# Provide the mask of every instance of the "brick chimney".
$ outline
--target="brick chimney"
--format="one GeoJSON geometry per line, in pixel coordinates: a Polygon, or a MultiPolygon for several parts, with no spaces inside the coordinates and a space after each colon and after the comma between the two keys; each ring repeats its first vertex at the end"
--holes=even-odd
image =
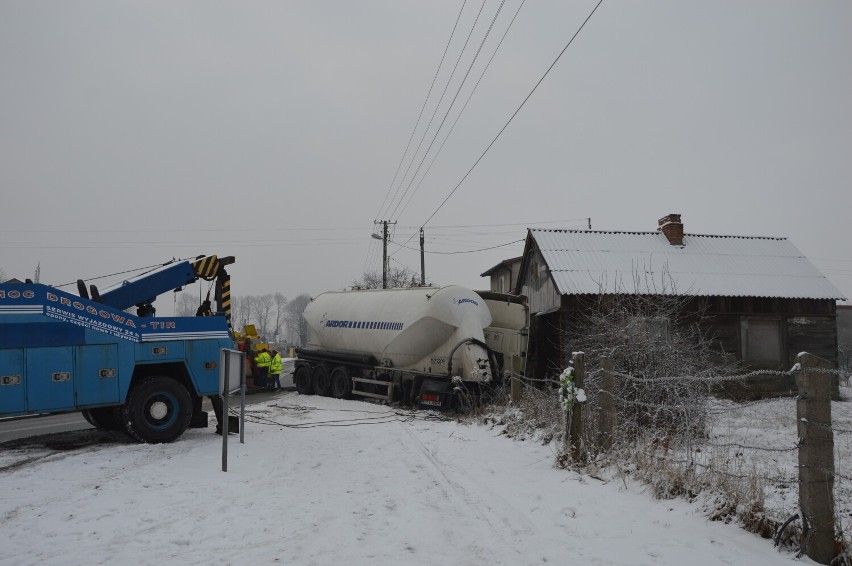
{"type": "Polygon", "coordinates": [[[661,231],[667,238],[670,244],[677,246],[683,246],[683,226],[680,214],[668,214],[668,215],[658,220],[658,231],[661,231]]]}

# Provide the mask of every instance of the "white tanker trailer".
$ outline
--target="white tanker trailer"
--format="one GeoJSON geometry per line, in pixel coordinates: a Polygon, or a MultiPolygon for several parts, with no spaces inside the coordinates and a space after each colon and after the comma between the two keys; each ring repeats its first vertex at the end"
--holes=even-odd
{"type": "Polygon", "coordinates": [[[484,385],[503,382],[509,373],[523,373],[526,354],[529,319],[526,297],[486,292],[475,292],[460,286],[422,287],[400,289],[340,291],[323,293],[313,299],[304,312],[309,331],[309,342],[306,348],[298,348],[293,379],[300,394],[317,394],[345,398],[355,395],[401,401],[418,405],[446,408],[453,404],[461,391],[478,395],[484,385]]]}

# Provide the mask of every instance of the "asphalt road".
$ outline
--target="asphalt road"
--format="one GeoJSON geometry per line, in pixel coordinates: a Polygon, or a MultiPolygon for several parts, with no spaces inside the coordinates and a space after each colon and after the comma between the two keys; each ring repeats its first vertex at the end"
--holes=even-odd
{"type": "Polygon", "coordinates": [[[0,443],[12,440],[53,433],[81,430],[92,428],[79,412],[65,414],[31,417],[15,418],[0,420],[0,443]]]}
{"type": "MultiPolygon", "coordinates": [[[[62,432],[69,432],[94,428],[84,419],[80,412],[52,415],[19,417],[0,419],[0,444],[12,440],[62,432]]],[[[268,399],[273,393],[262,392],[257,394],[246,396],[247,405],[268,399]]],[[[292,375],[282,375],[281,381],[283,387],[293,387],[292,375]]],[[[205,398],[202,408],[211,413],[210,417],[215,420],[209,400],[205,398]]],[[[238,397],[231,397],[239,403],[238,397]]]]}

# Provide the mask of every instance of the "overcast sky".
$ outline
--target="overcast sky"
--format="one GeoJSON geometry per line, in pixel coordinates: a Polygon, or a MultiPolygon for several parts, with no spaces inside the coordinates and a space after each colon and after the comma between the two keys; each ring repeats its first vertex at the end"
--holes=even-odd
{"type": "MultiPolygon", "coordinates": [[[[0,0],[0,267],[8,277],[30,278],[39,263],[42,282],[57,285],[202,254],[236,255],[232,287],[235,295],[280,292],[290,297],[346,287],[366,270],[381,270],[381,242],[371,237],[376,220],[392,220],[391,266],[420,270],[417,230],[425,224],[428,280],[486,288],[481,273],[501,260],[521,254],[525,227],[591,227],[599,230],[652,231],[667,213],[681,213],[686,233],[788,237],[848,298],[852,296],[852,3],[845,1],[604,1],[492,147],[465,177],[598,3],[593,1],[504,0],[487,0],[421,1],[26,1],[0,0]],[[496,47],[517,11],[517,17],[495,55],[496,47]]],[[[104,288],[116,278],[94,280],[104,288]]]]}

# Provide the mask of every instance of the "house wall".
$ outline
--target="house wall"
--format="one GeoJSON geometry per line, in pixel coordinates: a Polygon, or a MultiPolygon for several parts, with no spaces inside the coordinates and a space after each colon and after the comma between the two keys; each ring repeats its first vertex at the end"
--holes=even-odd
{"type": "Polygon", "coordinates": [[[559,375],[565,367],[566,361],[566,351],[565,346],[568,341],[565,335],[567,330],[564,321],[565,312],[559,311],[547,314],[532,315],[530,323],[530,336],[527,365],[527,377],[537,380],[551,378],[559,375]]]}
{"type": "MultiPolygon", "coordinates": [[[[807,300],[713,297],[692,299],[685,307],[684,319],[686,323],[699,322],[705,334],[711,338],[719,352],[720,358],[739,361],[748,369],[790,370],[800,352],[806,351],[829,361],[834,367],[838,367],[838,339],[834,300],[807,300]],[[749,345],[755,352],[748,354],[749,345]]],[[[531,360],[540,377],[557,375],[570,352],[578,348],[579,334],[583,332],[580,312],[595,301],[596,297],[566,295],[561,297],[560,310],[543,317],[538,333],[531,337],[532,342],[544,338],[555,343],[531,349],[533,356],[544,358],[531,360]]],[[[793,375],[772,375],[754,378],[745,383],[734,383],[724,388],[727,393],[736,397],[751,398],[795,394],[796,388],[793,375]]],[[[835,393],[838,393],[838,381],[835,375],[835,393]]]]}
{"type": "Polygon", "coordinates": [[[839,358],[838,362],[840,367],[849,370],[852,366],[852,305],[837,305],[837,323],[839,358]]]}
{"type": "MultiPolygon", "coordinates": [[[[838,340],[836,323],[835,302],[830,300],[817,300],[735,297],[714,297],[700,301],[706,304],[706,325],[726,352],[737,354],[737,359],[745,361],[753,368],[787,370],[793,365],[798,354],[805,351],[827,360],[837,367],[838,361],[838,340]],[[780,359],[773,363],[750,360],[747,350],[749,321],[777,322],[780,346],[780,359]]],[[[698,311],[698,300],[692,309],[698,311]]]]}
{"type": "Polygon", "coordinates": [[[508,265],[500,265],[490,276],[490,290],[494,292],[508,293],[512,293],[516,287],[520,270],[520,259],[508,265]],[[502,288],[501,286],[502,279],[502,288]]]}
{"type": "Polygon", "coordinates": [[[519,294],[526,296],[529,300],[530,312],[534,313],[553,312],[561,307],[561,298],[551,277],[546,263],[537,248],[530,251],[528,259],[525,263],[525,272],[522,278],[523,284],[519,294]]]}

